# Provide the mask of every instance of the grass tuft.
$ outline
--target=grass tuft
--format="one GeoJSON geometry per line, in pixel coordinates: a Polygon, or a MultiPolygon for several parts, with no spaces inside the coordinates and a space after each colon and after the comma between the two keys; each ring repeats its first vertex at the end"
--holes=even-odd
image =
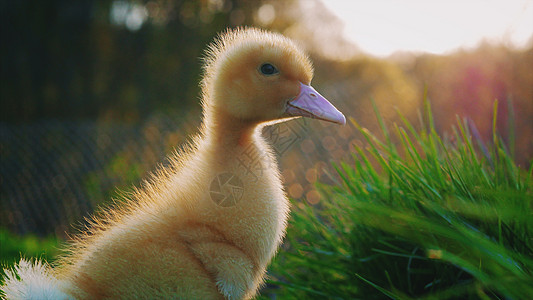
{"type": "MultiPolygon", "coordinates": [[[[469,123],[459,118],[452,137],[444,139],[436,131],[429,102],[425,100],[423,122],[419,131],[400,114],[403,124],[387,128],[377,109],[375,110],[385,141],[381,140],[353,120],[352,124],[360,131],[366,142],[365,147],[355,145],[353,164],[342,163],[334,165],[342,181],[335,185],[318,184],[323,196],[320,209],[296,205],[292,214],[284,254],[278,256],[270,270],[275,278],[269,281],[270,286],[280,286],[277,295],[296,298],[360,299],[417,299],[526,299],[533,294],[533,211],[532,170],[526,171],[518,168],[494,127],[492,145],[486,146],[479,139],[474,143],[469,123]]],[[[495,102],[493,124],[496,124],[497,106],[495,102]]]]}

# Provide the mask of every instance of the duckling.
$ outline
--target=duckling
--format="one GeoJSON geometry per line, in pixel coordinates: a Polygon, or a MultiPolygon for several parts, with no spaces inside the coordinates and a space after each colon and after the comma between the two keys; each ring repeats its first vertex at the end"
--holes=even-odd
{"type": "Polygon", "coordinates": [[[261,135],[263,126],[303,116],[345,125],[345,116],[309,85],[313,76],[313,67],[307,55],[291,40],[279,34],[253,28],[240,28],[223,32],[209,47],[204,60],[204,76],[201,84],[202,92],[203,121],[199,132],[186,147],[171,156],[171,164],[162,168],[134,192],[127,204],[111,209],[102,216],[96,217],[89,232],[76,238],[69,246],[69,254],[59,259],[57,266],[53,268],[39,262],[33,264],[25,260],[21,261],[14,271],[7,271],[3,290],[8,299],[32,298],[65,299],[133,299],[137,298],[186,299],[250,299],[256,294],[263,281],[267,267],[282,241],[287,224],[289,206],[272,149],[261,135]],[[258,158],[253,167],[248,164],[251,156],[258,158]],[[249,171],[252,167],[261,171],[260,177],[249,171]]]}

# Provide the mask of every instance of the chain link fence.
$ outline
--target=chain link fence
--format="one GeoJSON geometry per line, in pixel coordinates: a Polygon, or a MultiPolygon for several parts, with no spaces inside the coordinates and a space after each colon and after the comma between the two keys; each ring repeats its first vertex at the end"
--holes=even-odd
{"type": "MultiPolygon", "coordinates": [[[[160,164],[165,164],[165,157],[176,147],[185,142],[190,134],[196,132],[199,122],[198,114],[190,113],[191,117],[180,118],[161,114],[153,115],[141,124],[88,121],[44,121],[28,124],[12,124],[0,123],[1,162],[0,167],[0,226],[20,234],[33,233],[43,236],[51,234],[64,237],[66,232],[72,232],[72,226],[77,227],[106,201],[111,201],[136,185],[160,164]]],[[[329,161],[339,159],[348,152],[349,139],[351,127],[304,119],[299,119],[266,127],[262,133],[272,143],[274,152],[278,156],[287,193],[291,198],[305,200],[312,205],[318,204],[321,197],[313,184],[318,180],[326,183],[334,172],[329,161]]],[[[257,160],[262,158],[242,156],[247,160],[242,162],[247,171],[257,176],[262,176],[262,170],[257,168],[257,160]]]]}
{"type": "Polygon", "coordinates": [[[0,168],[1,197],[0,206],[0,225],[21,234],[30,232],[45,235],[55,232],[61,236],[69,228],[69,224],[78,222],[96,210],[98,205],[118,195],[118,190],[128,188],[156,166],[170,149],[184,140],[187,135],[176,132],[180,125],[174,118],[163,115],[155,115],[141,124],[87,121],[83,122],[55,121],[44,121],[28,124],[0,124],[1,163],[0,168]]]}

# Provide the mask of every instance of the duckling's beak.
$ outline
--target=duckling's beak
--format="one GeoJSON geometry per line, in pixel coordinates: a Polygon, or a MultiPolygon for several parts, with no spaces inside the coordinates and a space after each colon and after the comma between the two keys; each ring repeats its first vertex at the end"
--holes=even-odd
{"type": "Polygon", "coordinates": [[[286,111],[290,116],[300,116],[309,117],[344,125],[346,124],[346,117],[338,110],[326,99],[321,95],[311,86],[300,83],[300,93],[294,100],[289,101],[286,111]]]}

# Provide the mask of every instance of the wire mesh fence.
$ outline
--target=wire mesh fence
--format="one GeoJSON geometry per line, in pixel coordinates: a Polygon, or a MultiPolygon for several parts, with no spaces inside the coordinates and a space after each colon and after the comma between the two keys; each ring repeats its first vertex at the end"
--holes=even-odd
{"type": "MultiPolygon", "coordinates": [[[[0,167],[0,226],[20,234],[33,233],[43,236],[54,233],[64,237],[66,232],[72,232],[71,225],[83,223],[83,218],[91,215],[102,204],[128,191],[159,164],[165,164],[165,158],[173,149],[186,141],[189,134],[194,133],[199,123],[198,114],[190,114],[183,118],[156,113],[140,124],[88,121],[44,121],[28,124],[12,124],[0,123],[1,162],[0,167]]],[[[264,128],[263,135],[272,143],[274,152],[278,156],[288,195],[295,199],[304,199],[312,205],[319,204],[320,196],[313,184],[319,179],[323,182],[331,179],[332,169],[328,161],[339,158],[348,153],[351,136],[348,125],[342,128],[317,121],[298,119],[264,128]]],[[[254,161],[248,161],[246,167],[257,176],[261,176],[261,170],[254,170],[254,161]]]]}
{"type": "Polygon", "coordinates": [[[55,232],[62,235],[70,223],[78,221],[93,212],[98,205],[116,195],[118,189],[125,188],[138,180],[158,163],[171,148],[182,141],[186,135],[177,133],[178,122],[169,116],[155,115],[141,124],[135,124],[88,121],[83,122],[49,121],[18,125],[0,124],[1,161],[0,174],[1,186],[0,225],[22,234],[30,232],[46,235],[55,232]]]}

